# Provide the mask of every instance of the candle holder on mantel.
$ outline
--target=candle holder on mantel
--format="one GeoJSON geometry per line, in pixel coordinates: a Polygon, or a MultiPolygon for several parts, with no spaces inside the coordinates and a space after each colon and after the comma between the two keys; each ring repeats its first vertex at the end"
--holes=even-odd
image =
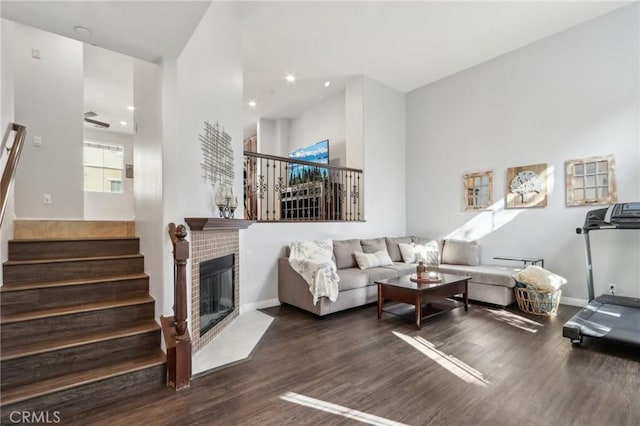
{"type": "Polygon", "coordinates": [[[219,210],[219,217],[227,219],[233,219],[235,211],[238,205],[238,201],[237,196],[234,196],[232,190],[227,188],[221,185],[215,195],[215,203],[219,210]]]}

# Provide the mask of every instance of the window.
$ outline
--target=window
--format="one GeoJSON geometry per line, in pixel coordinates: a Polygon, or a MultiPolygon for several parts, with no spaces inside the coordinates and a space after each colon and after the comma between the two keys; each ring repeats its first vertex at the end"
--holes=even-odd
{"type": "Polygon", "coordinates": [[[122,193],[122,185],[124,161],[124,147],[120,145],[112,145],[95,142],[84,141],[84,191],[99,192],[122,193]]]}
{"type": "Polygon", "coordinates": [[[491,170],[486,172],[474,173],[464,175],[463,181],[464,185],[464,210],[471,210],[484,209],[490,207],[492,203],[492,174],[491,170]]]}
{"type": "Polygon", "coordinates": [[[617,196],[615,190],[615,177],[614,173],[615,167],[613,155],[597,157],[566,161],[565,165],[566,171],[566,206],[576,206],[596,204],[608,204],[617,202],[617,196]]]}

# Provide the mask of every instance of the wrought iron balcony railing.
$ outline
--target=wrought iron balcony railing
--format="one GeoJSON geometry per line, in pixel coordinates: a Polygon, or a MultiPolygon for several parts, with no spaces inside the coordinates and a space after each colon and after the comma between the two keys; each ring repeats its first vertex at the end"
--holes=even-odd
{"type": "Polygon", "coordinates": [[[244,151],[244,199],[245,217],[252,220],[272,222],[277,221],[363,221],[363,187],[362,170],[321,164],[244,151]]]}

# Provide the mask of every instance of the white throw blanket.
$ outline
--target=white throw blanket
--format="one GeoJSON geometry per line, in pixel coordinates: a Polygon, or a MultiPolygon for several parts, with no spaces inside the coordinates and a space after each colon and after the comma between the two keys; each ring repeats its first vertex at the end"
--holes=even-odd
{"type": "Polygon", "coordinates": [[[338,293],[338,287],[339,277],[336,272],[337,268],[332,259],[333,249],[332,240],[318,240],[314,241],[296,241],[289,244],[290,249],[289,262],[293,269],[301,275],[309,285],[309,289],[313,297],[314,306],[320,297],[327,297],[333,302],[337,301],[338,293]]]}

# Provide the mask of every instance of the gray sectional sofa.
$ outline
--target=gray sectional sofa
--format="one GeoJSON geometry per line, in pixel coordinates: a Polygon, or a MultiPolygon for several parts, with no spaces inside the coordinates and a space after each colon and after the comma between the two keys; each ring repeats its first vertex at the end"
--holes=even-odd
{"type": "MultiPolygon", "coordinates": [[[[334,258],[340,279],[339,286],[339,295],[335,303],[323,297],[314,306],[308,284],[289,264],[287,256],[278,259],[278,297],[281,302],[292,305],[320,316],[371,303],[377,301],[377,291],[376,280],[415,273],[416,265],[403,262],[399,244],[424,244],[428,239],[408,236],[395,238],[387,237],[368,239],[333,240],[334,258]],[[394,264],[362,270],[358,267],[353,252],[373,253],[380,250],[386,250],[394,264]]],[[[514,303],[514,290],[515,282],[511,276],[521,269],[497,265],[479,265],[479,246],[476,241],[446,240],[440,241],[441,272],[467,275],[471,277],[469,284],[469,299],[504,306],[514,303]]]]}

